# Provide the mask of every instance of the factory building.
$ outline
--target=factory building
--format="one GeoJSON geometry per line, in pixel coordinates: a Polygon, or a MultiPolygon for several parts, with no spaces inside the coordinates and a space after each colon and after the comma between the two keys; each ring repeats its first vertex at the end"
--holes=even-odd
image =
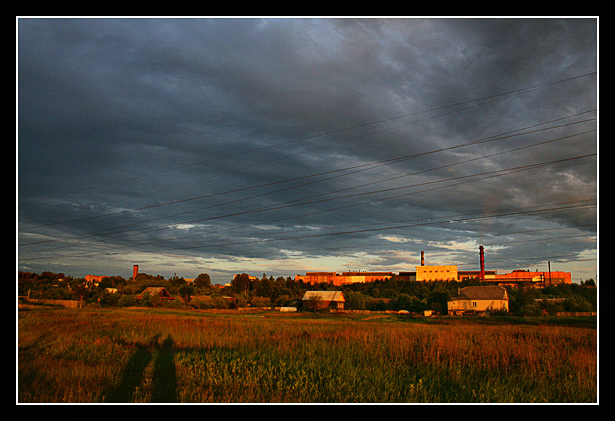
{"type": "Polygon", "coordinates": [[[356,283],[364,283],[393,278],[405,281],[430,282],[445,282],[470,280],[475,279],[495,285],[506,286],[529,286],[539,288],[562,284],[571,284],[571,273],[560,271],[538,271],[532,272],[524,270],[515,270],[510,273],[499,274],[494,270],[485,270],[484,246],[479,246],[479,258],[480,270],[474,271],[459,271],[457,265],[425,265],[424,251],[421,251],[421,263],[414,272],[400,272],[396,274],[392,272],[343,272],[339,274],[335,272],[308,272],[304,275],[296,275],[295,280],[311,284],[325,283],[338,286],[356,283]]]}
{"type": "Polygon", "coordinates": [[[108,277],[109,276],[101,275],[85,275],[85,281],[88,285],[91,284],[96,285],[96,286],[104,279],[108,277]]]}
{"type": "MultiPolygon", "coordinates": [[[[85,282],[89,284],[92,284],[97,285],[104,279],[109,277],[111,276],[103,275],[85,275],[85,282]]],[[[135,281],[138,274],[139,270],[139,266],[135,264],[134,266],[133,264],[133,275],[131,279],[135,281]]]]}
{"type": "MultiPolygon", "coordinates": [[[[458,271],[458,281],[461,281],[473,279],[479,279],[482,271],[458,271]]],[[[490,281],[494,279],[497,273],[495,270],[485,270],[484,273],[485,281],[490,281]]]]}
{"type": "Polygon", "coordinates": [[[495,275],[492,279],[487,279],[487,281],[491,281],[499,285],[508,286],[524,286],[545,287],[563,284],[571,284],[571,272],[555,271],[535,271],[533,272],[525,270],[513,270],[511,273],[495,275]]]}
{"type": "Polygon", "coordinates": [[[458,281],[458,271],[456,265],[439,265],[435,266],[416,266],[416,281],[423,282],[446,281],[458,281]]]}
{"type": "Polygon", "coordinates": [[[343,272],[339,274],[336,272],[307,272],[306,275],[296,275],[294,280],[304,282],[312,285],[320,283],[325,283],[337,286],[348,284],[359,283],[373,282],[377,280],[383,280],[392,278],[395,274],[392,272],[343,272]]]}

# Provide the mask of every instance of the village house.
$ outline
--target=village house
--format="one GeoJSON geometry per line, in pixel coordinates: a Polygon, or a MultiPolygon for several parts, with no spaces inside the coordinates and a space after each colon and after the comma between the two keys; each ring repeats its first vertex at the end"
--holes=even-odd
{"type": "Polygon", "coordinates": [[[343,293],[340,291],[307,291],[302,298],[303,306],[314,310],[325,309],[334,309],[336,310],[344,308],[345,299],[343,293]]]}
{"type": "Polygon", "coordinates": [[[448,315],[456,315],[481,313],[489,311],[508,311],[508,294],[506,288],[499,286],[471,286],[460,289],[457,297],[447,303],[448,311],[448,315]]]}
{"type": "Polygon", "coordinates": [[[148,296],[152,297],[156,296],[162,299],[167,300],[172,300],[174,299],[167,290],[163,287],[148,287],[140,294],[135,298],[141,300],[144,296],[148,296]]]}

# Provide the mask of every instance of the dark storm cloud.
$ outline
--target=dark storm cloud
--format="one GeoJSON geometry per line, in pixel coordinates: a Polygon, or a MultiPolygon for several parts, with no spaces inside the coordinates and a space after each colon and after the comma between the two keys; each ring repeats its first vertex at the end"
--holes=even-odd
{"type": "MultiPolygon", "coordinates": [[[[588,111],[597,108],[597,36],[596,19],[18,19],[18,178],[20,269],[84,273],[130,270],[133,260],[170,256],[165,264],[179,274],[178,262],[184,262],[188,278],[206,270],[198,262],[219,273],[253,270],[259,275],[268,267],[291,274],[320,267],[312,255],[324,256],[322,266],[335,264],[330,256],[371,253],[362,269],[414,266],[408,256],[433,239],[457,236],[460,243],[474,237],[518,231],[520,227],[544,228],[558,226],[595,234],[596,206],[517,220],[479,220],[445,224],[448,232],[415,225],[430,218],[441,218],[597,198],[596,158],[576,159],[507,175],[493,172],[596,153],[595,121],[464,147],[456,146],[524,128],[588,111]],[[371,166],[367,164],[401,157],[407,159],[371,166]],[[471,174],[483,174],[484,181],[468,179],[471,174]],[[93,264],[104,254],[106,266],[93,264]]],[[[472,246],[457,246],[460,254],[472,264],[475,258],[472,246]]],[[[569,254],[585,252],[587,244],[567,243],[569,254]]],[[[595,111],[549,125],[563,124],[597,116],[595,111]]],[[[519,251],[510,246],[496,251],[504,257],[519,256],[519,251]]]]}

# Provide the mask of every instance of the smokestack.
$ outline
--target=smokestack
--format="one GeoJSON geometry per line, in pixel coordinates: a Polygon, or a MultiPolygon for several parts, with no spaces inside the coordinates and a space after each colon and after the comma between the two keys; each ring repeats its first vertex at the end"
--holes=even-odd
{"type": "Polygon", "coordinates": [[[137,265],[133,265],[133,281],[135,281],[138,273],[139,266],[137,265]]]}
{"type": "Polygon", "coordinates": [[[421,251],[421,266],[424,266],[424,251],[421,251]]]}
{"type": "Polygon", "coordinates": [[[484,250],[482,245],[479,246],[480,258],[480,281],[483,282],[484,282],[485,278],[485,274],[484,255],[484,250]]]}

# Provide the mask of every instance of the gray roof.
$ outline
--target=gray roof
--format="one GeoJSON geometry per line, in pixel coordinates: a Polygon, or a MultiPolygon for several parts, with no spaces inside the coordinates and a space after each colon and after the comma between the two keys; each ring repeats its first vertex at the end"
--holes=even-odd
{"type": "Polygon", "coordinates": [[[504,287],[500,286],[469,286],[461,289],[458,298],[459,299],[491,300],[508,300],[508,296],[507,291],[504,287]]]}
{"type": "Polygon", "coordinates": [[[345,302],[345,299],[341,291],[307,291],[303,298],[304,301],[319,300],[324,301],[328,301],[345,302]]]}

